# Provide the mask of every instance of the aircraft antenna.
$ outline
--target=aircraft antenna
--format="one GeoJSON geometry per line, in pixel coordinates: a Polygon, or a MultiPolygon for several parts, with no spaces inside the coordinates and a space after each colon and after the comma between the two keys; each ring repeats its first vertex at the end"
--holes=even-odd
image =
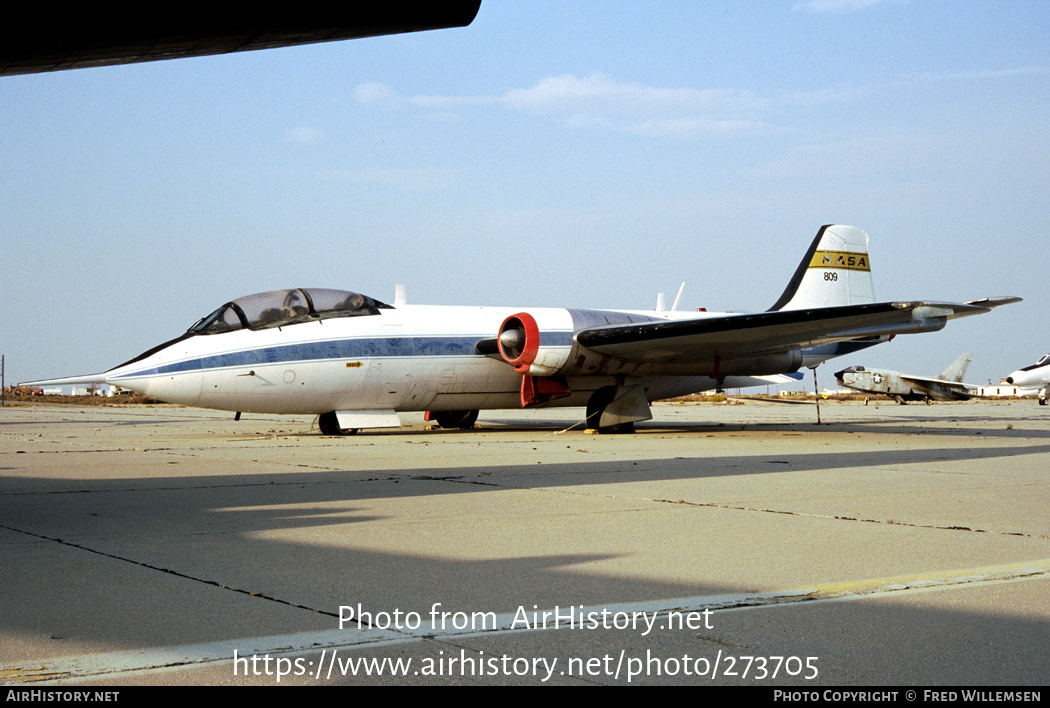
{"type": "Polygon", "coordinates": [[[686,283],[682,282],[679,288],[676,296],[671,307],[671,311],[676,311],[679,305],[686,283]]]}

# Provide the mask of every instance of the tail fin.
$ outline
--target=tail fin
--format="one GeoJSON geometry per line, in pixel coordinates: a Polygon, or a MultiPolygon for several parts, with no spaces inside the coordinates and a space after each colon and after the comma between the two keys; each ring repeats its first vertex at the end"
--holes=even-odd
{"type": "Polygon", "coordinates": [[[943,372],[937,378],[947,381],[956,382],[961,382],[972,359],[972,354],[968,353],[964,353],[943,372]]]}
{"type": "Polygon", "coordinates": [[[874,303],[874,295],[868,250],[868,234],[859,228],[841,225],[824,225],[818,232],[784,292],[770,310],[791,310],[857,304],[874,303]]]}

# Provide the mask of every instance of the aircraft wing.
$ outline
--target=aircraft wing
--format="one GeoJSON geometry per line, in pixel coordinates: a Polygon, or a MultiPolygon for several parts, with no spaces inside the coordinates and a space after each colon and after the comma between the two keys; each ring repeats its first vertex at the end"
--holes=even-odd
{"type": "Polygon", "coordinates": [[[681,364],[754,356],[862,338],[939,330],[950,319],[984,313],[995,307],[1017,301],[1017,298],[995,298],[970,303],[908,302],[889,302],[794,310],[780,310],[751,314],[720,316],[592,327],[576,332],[575,339],[580,345],[611,357],[636,363],[681,364]]]}
{"type": "Polygon", "coordinates": [[[463,26],[470,25],[479,10],[481,0],[444,0],[438,3],[393,1],[381,3],[335,3],[298,10],[281,6],[241,9],[214,7],[201,12],[174,6],[149,13],[129,11],[123,6],[72,5],[57,12],[50,6],[23,5],[0,28],[0,76],[198,56],[463,26]]]}
{"type": "Polygon", "coordinates": [[[977,387],[961,382],[956,382],[930,377],[924,377],[905,374],[899,374],[899,378],[903,381],[927,390],[934,388],[938,388],[963,393],[967,393],[977,387]]]}

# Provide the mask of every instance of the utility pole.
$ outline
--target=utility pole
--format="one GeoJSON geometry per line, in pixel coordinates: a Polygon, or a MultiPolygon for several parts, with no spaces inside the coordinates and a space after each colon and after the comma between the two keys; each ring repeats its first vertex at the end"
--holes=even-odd
{"type": "Polygon", "coordinates": [[[817,417],[817,425],[821,425],[820,414],[820,394],[817,379],[817,367],[815,366],[813,367],[814,379],[814,384],[816,405],[817,417]]]}

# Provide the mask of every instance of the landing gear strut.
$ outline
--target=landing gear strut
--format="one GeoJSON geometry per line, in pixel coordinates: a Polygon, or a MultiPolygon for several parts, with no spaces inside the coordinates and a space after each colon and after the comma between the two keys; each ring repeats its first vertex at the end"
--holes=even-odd
{"type": "Polygon", "coordinates": [[[318,423],[321,434],[325,436],[339,436],[352,435],[357,433],[359,429],[353,428],[349,428],[345,429],[340,427],[336,413],[333,411],[324,414],[320,414],[318,418],[318,423]]]}
{"type": "Polygon", "coordinates": [[[459,410],[457,411],[428,411],[426,419],[434,421],[442,429],[472,429],[479,415],[479,410],[459,410]]]}
{"type": "Polygon", "coordinates": [[[596,430],[599,434],[616,433],[631,433],[634,429],[634,422],[627,422],[609,426],[601,426],[599,422],[603,414],[615,398],[616,390],[615,386],[606,386],[597,390],[591,395],[586,408],[586,427],[591,430],[596,430]]]}

